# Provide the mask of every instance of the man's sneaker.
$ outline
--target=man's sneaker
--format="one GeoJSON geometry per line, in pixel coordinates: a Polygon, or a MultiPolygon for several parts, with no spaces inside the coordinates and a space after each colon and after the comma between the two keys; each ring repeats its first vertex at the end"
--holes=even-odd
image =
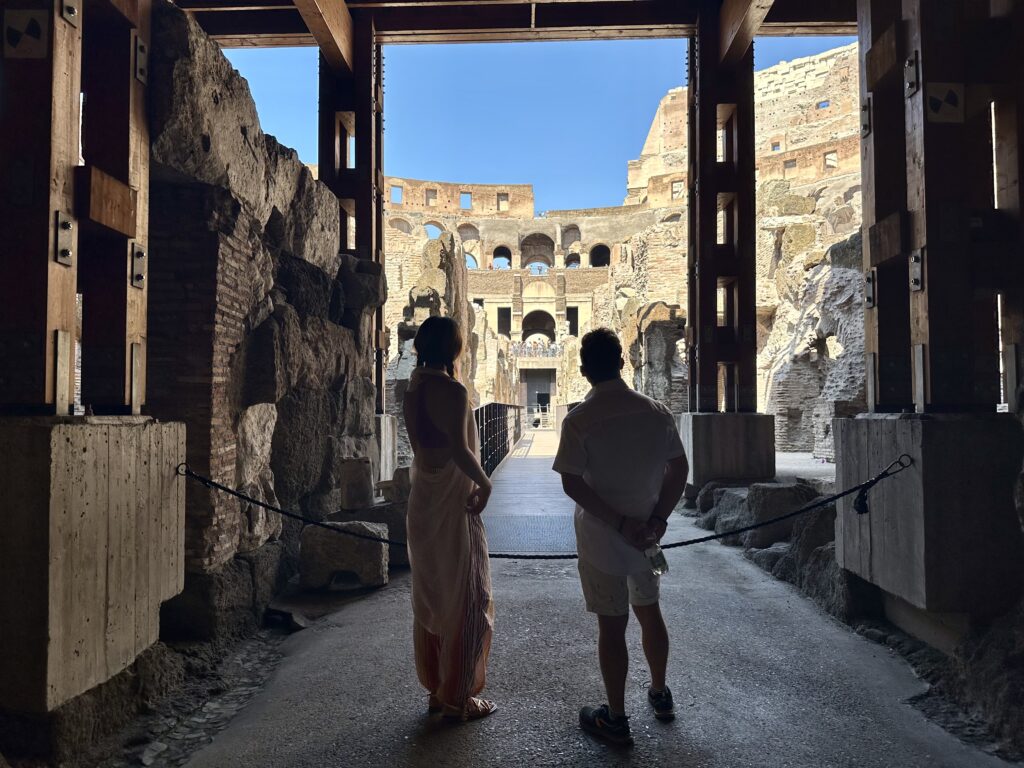
{"type": "Polygon", "coordinates": [[[583,729],[617,746],[631,746],[634,742],[631,734],[628,717],[624,715],[616,718],[611,717],[608,705],[604,704],[598,707],[583,707],[580,712],[579,721],[583,729]]]}
{"type": "Polygon", "coordinates": [[[659,720],[666,721],[674,719],[675,714],[673,698],[670,690],[667,685],[662,691],[658,691],[648,688],[648,699],[655,711],[655,717],[659,720]]]}

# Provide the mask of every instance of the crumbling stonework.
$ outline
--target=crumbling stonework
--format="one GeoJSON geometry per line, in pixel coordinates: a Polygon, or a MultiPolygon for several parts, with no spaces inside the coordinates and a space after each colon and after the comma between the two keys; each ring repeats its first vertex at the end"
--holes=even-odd
{"type": "MultiPolygon", "coordinates": [[[[391,328],[402,322],[407,293],[420,278],[423,247],[438,230],[460,242],[468,266],[467,293],[508,365],[492,368],[478,364],[474,381],[483,401],[507,396],[526,406],[527,384],[501,391],[491,376],[519,376],[517,369],[548,372],[556,409],[578,401],[589,388],[578,372],[578,339],[589,329],[606,325],[620,334],[626,352],[626,379],[679,413],[687,409],[687,369],[684,337],[687,300],[687,164],[686,89],[670,90],[659,105],[639,159],[629,162],[626,200],[622,207],[551,211],[534,216],[530,187],[521,188],[509,209],[497,211],[497,188],[392,178],[387,183],[401,192],[401,203],[385,203],[387,271],[396,298],[385,310],[391,328]]],[[[757,246],[759,409],[775,416],[778,449],[812,451],[820,458],[833,459],[831,418],[863,410],[863,318],[859,239],[852,237],[860,228],[859,121],[856,45],[852,45],[755,72],[758,185],[757,246]]],[[[391,361],[403,355],[399,338],[392,336],[391,361]]]]}
{"type": "Polygon", "coordinates": [[[845,183],[836,180],[812,197],[793,193],[789,182],[773,181],[759,187],[758,290],[757,294],[759,323],[765,332],[759,339],[759,400],[765,412],[775,415],[776,447],[782,451],[812,451],[816,457],[835,460],[830,419],[865,410],[864,369],[863,280],[861,272],[861,237],[855,226],[860,219],[859,177],[846,177],[845,183]],[[853,213],[836,221],[835,212],[848,207],[853,213]]]}
{"type": "MultiPolygon", "coordinates": [[[[196,471],[231,487],[242,487],[259,499],[316,515],[355,485],[372,488],[376,439],[373,408],[371,316],[386,297],[381,267],[339,252],[338,202],[291,151],[261,131],[247,84],[191,18],[166,1],[155,4],[150,79],[152,142],[149,352],[149,408],[155,416],[187,422],[187,460],[196,471]],[[361,456],[360,478],[338,468],[361,456]]],[[[230,630],[232,612],[254,622],[289,568],[279,546],[266,558],[269,543],[282,534],[281,521],[225,495],[191,484],[187,490],[185,594],[165,606],[166,625],[210,633],[230,630]],[[210,614],[205,624],[193,617],[210,614]]]]}

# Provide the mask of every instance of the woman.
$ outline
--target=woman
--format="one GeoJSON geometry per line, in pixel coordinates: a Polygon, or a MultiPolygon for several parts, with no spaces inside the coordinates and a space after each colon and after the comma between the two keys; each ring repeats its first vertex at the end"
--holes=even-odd
{"type": "Polygon", "coordinates": [[[430,693],[428,711],[465,721],[484,717],[496,711],[495,703],[477,697],[484,685],[493,624],[493,609],[487,543],[480,515],[491,493],[491,484],[477,458],[477,432],[466,389],[454,378],[454,362],[462,350],[462,340],[457,326],[450,318],[431,317],[422,324],[414,341],[418,361],[404,401],[404,416],[414,455],[407,521],[407,538],[413,585],[414,643],[418,678],[430,693]]]}

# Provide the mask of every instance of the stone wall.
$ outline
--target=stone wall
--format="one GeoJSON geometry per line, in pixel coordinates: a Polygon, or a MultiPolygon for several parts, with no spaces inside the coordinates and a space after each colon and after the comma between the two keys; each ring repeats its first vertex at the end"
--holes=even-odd
{"type": "Polygon", "coordinates": [[[861,272],[860,204],[859,177],[848,176],[808,195],[794,193],[788,181],[772,181],[759,186],[758,269],[758,311],[761,328],[758,359],[759,402],[765,412],[775,415],[776,450],[813,452],[819,458],[835,460],[830,418],[865,411],[863,280],[861,272]]]}
{"type": "MultiPolygon", "coordinates": [[[[159,418],[185,421],[188,428],[187,460],[196,471],[264,500],[318,516],[334,510],[343,485],[353,482],[372,491],[372,461],[375,454],[371,315],[386,297],[381,267],[339,252],[338,200],[299,161],[296,153],[262,132],[247,84],[191,18],[167,2],[155,4],[150,79],[152,143],[149,352],[149,410],[159,418]],[[352,463],[367,481],[353,480],[352,463]]],[[[218,634],[252,623],[282,577],[281,519],[192,483],[186,492],[186,594],[165,606],[165,627],[189,634],[218,634]]]]}
{"type": "MultiPolygon", "coordinates": [[[[557,403],[570,404],[586,392],[587,385],[578,372],[578,337],[593,327],[608,326],[621,335],[626,355],[626,376],[637,388],[665,400],[676,413],[686,408],[686,367],[681,328],[687,308],[686,89],[671,89],[660,103],[639,158],[629,163],[626,202],[621,207],[551,211],[543,215],[494,216],[482,211],[443,207],[428,211],[414,201],[385,206],[388,277],[398,297],[386,310],[389,324],[400,323],[407,293],[420,277],[421,252],[429,237],[423,225],[434,222],[462,242],[478,268],[468,270],[468,297],[485,305],[479,316],[493,333],[498,330],[499,310],[511,313],[510,342],[521,341],[523,317],[535,309],[551,313],[561,354],[556,373],[557,403]],[[549,253],[539,275],[521,267],[537,250],[538,237],[549,253]],[[591,268],[588,256],[598,247],[610,249],[609,266],[591,268]],[[576,338],[567,329],[567,309],[575,309],[579,319],[576,338]],[[507,247],[511,268],[498,268],[493,253],[507,247]]],[[[858,240],[842,244],[860,228],[859,124],[858,67],[855,44],[755,72],[758,178],[757,250],[759,409],[775,415],[778,449],[809,451],[824,459],[833,458],[830,418],[863,409],[863,312],[858,240]]],[[[483,366],[474,377],[479,391],[497,391],[483,366]]],[[[395,179],[391,182],[443,187],[452,193],[471,186],[395,179]]]]}

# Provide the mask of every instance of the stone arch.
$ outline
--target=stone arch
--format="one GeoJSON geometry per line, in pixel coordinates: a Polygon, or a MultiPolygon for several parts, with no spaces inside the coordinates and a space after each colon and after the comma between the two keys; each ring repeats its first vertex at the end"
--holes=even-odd
{"type": "Polygon", "coordinates": [[[524,286],[522,294],[524,299],[556,299],[556,294],[555,288],[547,282],[543,281],[531,281],[524,286]]]}
{"type": "Polygon", "coordinates": [[[477,227],[469,223],[465,223],[457,226],[457,232],[464,245],[464,248],[469,251],[475,253],[477,249],[477,244],[480,239],[480,233],[477,227]]]}
{"type": "Polygon", "coordinates": [[[661,220],[662,223],[673,223],[681,221],[681,213],[676,212],[668,215],[661,220]]]}
{"type": "Polygon", "coordinates": [[[541,263],[550,268],[554,266],[554,242],[549,236],[542,233],[534,233],[524,237],[521,243],[522,265],[525,269],[534,263],[541,263]]]}
{"type": "Polygon", "coordinates": [[[566,269],[575,269],[581,267],[581,257],[579,253],[573,252],[566,255],[565,263],[566,269]]]}
{"type": "Polygon", "coordinates": [[[551,314],[544,310],[534,310],[527,314],[523,319],[522,339],[526,341],[533,337],[542,336],[550,342],[554,342],[556,337],[556,326],[555,321],[551,314]]]}
{"type": "Polygon", "coordinates": [[[510,269],[512,258],[511,250],[507,246],[501,245],[496,247],[492,253],[492,268],[500,270],[505,269],[510,269]]]}
{"type": "Polygon", "coordinates": [[[413,228],[411,223],[405,219],[401,218],[389,218],[389,226],[392,228],[402,232],[405,234],[411,234],[413,228]]]}
{"type": "Polygon", "coordinates": [[[440,222],[434,221],[428,221],[423,224],[424,229],[429,239],[436,239],[448,230],[440,222]]]}
{"type": "Polygon", "coordinates": [[[589,263],[591,267],[606,267],[610,265],[611,257],[611,252],[609,247],[602,242],[591,247],[589,254],[589,263]]]}
{"type": "Polygon", "coordinates": [[[467,269],[471,270],[479,268],[479,265],[474,255],[465,251],[465,255],[464,253],[467,269]]]}
{"type": "Polygon", "coordinates": [[[581,232],[579,226],[572,224],[562,228],[561,245],[562,249],[567,252],[571,251],[575,245],[581,241],[581,232]]]}

